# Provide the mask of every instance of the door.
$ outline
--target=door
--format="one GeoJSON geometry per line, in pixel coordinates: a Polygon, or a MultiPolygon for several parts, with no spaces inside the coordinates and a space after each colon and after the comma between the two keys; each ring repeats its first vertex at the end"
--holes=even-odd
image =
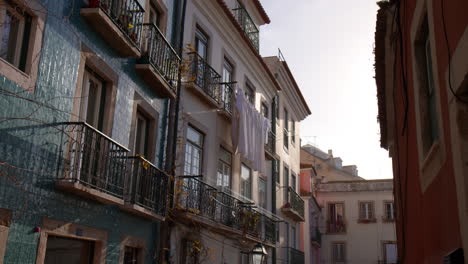
{"type": "Polygon", "coordinates": [[[92,241],[76,239],[48,235],[47,242],[44,264],[61,264],[65,263],[70,264],[93,264],[95,242],[92,241]]]}

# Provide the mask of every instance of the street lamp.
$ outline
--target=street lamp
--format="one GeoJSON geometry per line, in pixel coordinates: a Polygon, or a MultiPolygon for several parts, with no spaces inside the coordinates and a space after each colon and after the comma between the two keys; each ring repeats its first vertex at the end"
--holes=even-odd
{"type": "Polygon", "coordinates": [[[263,264],[266,258],[267,254],[265,247],[261,244],[259,243],[252,249],[251,253],[252,259],[252,264],[263,264]]]}

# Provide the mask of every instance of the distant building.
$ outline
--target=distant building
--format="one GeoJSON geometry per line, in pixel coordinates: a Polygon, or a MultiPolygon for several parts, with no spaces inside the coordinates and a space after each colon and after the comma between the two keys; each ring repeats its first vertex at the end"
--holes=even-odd
{"type": "Polygon", "coordinates": [[[418,263],[464,263],[468,263],[468,128],[468,28],[468,1],[406,0],[408,1],[380,1],[380,8],[377,15],[375,39],[375,74],[376,78],[381,139],[381,146],[388,150],[393,162],[397,216],[397,231],[399,255],[399,263],[409,264],[418,263]]]}
{"type": "Polygon", "coordinates": [[[326,264],[344,263],[353,264],[396,263],[396,257],[397,253],[395,227],[394,223],[393,180],[365,180],[358,176],[356,165],[342,166],[342,159],[333,156],[331,149],[326,153],[311,145],[302,146],[301,155],[301,192],[305,197],[310,192],[313,199],[308,199],[310,210],[306,218],[304,244],[310,252],[306,257],[307,264],[321,263],[326,264]],[[320,209],[316,208],[315,203],[319,205],[320,209]],[[317,234],[316,226],[320,232],[317,234]]]}

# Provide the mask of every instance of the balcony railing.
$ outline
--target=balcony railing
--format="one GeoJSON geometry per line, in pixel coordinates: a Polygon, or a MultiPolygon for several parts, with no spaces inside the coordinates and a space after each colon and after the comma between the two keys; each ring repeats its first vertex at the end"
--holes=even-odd
{"type": "Polygon", "coordinates": [[[259,51],[259,31],[253,20],[250,16],[246,9],[242,7],[238,7],[238,8],[233,9],[234,16],[244,32],[256,50],[259,51]]]}
{"type": "Polygon", "coordinates": [[[288,247],[284,249],[286,249],[286,253],[288,261],[287,263],[290,264],[303,264],[305,261],[304,252],[301,251],[294,248],[288,247]]]}
{"type": "Polygon", "coordinates": [[[320,231],[318,227],[316,227],[312,230],[311,235],[311,241],[316,243],[320,245],[321,245],[321,235],[320,231]]]}
{"type": "Polygon", "coordinates": [[[287,202],[283,207],[282,209],[284,213],[285,213],[292,218],[298,221],[303,221],[304,219],[304,202],[302,198],[291,188],[293,187],[288,187],[287,192],[287,202]]]}
{"type": "Polygon", "coordinates": [[[144,18],[144,9],[137,0],[89,0],[88,8],[100,8],[112,21],[120,30],[133,44],[138,50],[140,49],[142,28],[139,25],[143,24],[144,18]]]}
{"type": "Polygon", "coordinates": [[[177,208],[193,214],[198,215],[225,226],[257,238],[271,243],[275,243],[276,227],[276,222],[270,217],[251,207],[251,205],[244,202],[227,193],[218,191],[213,187],[200,180],[200,176],[180,176],[177,185],[177,208]]]}
{"type": "Polygon", "coordinates": [[[128,150],[104,134],[84,122],[71,122],[61,124],[60,129],[63,129],[61,149],[63,160],[63,170],[59,170],[58,179],[64,181],[74,183],[79,183],[87,188],[93,189],[118,198],[123,198],[124,190],[124,182],[126,171],[126,166],[125,157],[127,156],[128,150]]]}
{"type": "Polygon", "coordinates": [[[269,131],[268,136],[268,140],[265,145],[265,150],[269,152],[270,154],[274,155],[276,151],[276,135],[271,131],[269,131]]]}
{"type": "Polygon", "coordinates": [[[227,112],[231,114],[232,114],[233,102],[234,90],[233,88],[235,84],[235,82],[231,82],[229,83],[221,83],[220,86],[221,91],[220,98],[221,108],[225,110],[227,112]]]}
{"type": "Polygon", "coordinates": [[[217,103],[220,104],[220,86],[221,76],[200,56],[196,52],[192,52],[188,54],[190,62],[190,79],[193,80],[196,85],[203,90],[203,92],[211,98],[217,103]]]}
{"type": "Polygon", "coordinates": [[[162,217],[164,217],[166,213],[166,206],[169,176],[145,159],[141,157],[138,156],[134,157],[128,157],[128,174],[125,186],[125,202],[128,203],[140,206],[162,217]]]}
{"type": "Polygon", "coordinates": [[[346,232],[346,226],[345,221],[341,220],[342,221],[334,221],[328,220],[327,223],[327,233],[339,233],[346,232]]]}
{"type": "Polygon", "coordinates": [[[141,27],[144,34],[142,45],[144,52],[141,61],[145,63],[148,62],[167,83],[171,89],[175,92],[177,87],[178,73],[181,60],[180,58],[161,32],[154,24],[144,24],[137,27],[141,27]]]}

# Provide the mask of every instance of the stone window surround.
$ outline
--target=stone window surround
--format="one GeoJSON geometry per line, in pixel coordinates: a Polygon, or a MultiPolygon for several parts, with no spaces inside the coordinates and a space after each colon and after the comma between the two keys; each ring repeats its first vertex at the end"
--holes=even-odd
{"type": "Polygon", "coordinates": [[[432,0],[425,1],[418,1],[415,10],[413,20],[411,26],[411,38],[412,48],[411,53],[412,67],[412,71],[414,75],[413,81],[415,104],[416,126],[417,131],[416,135],[418,144],[419,169],[420,185],[423,193],[432,182],[439,172],[446,159],[443,124],[441,115],[440,96],[440,89],[438,72],[438,66],[436,52],[436,43],[434,35],[434,22],[432,0]],[[419,108],[419,91],[421,84],[417,62],[419,61],[416,56],[416,49],[419,36],[419,32],[426,15],[429,29],[428,35],[431,47],[432,68],[434,81],[434,87],[435,91],[437,120],[439,133],[439,138],[433,144],[427,153],[424,154],[422,141],[421,114],[419,108]]]}
{"type": "Polygon", "coordinates": [[[45,25],[45,21],[47,14],[47,9],[45,8],[36,0],[25,1],[13,0],[13,2],[26,11],[32,18],[30,37],[28,45],[28,51],[25,69],[25,72],[20,70],[5,60],[0,57],[0,72],[8,79],[14,82],[25,90],[34,93],[37,77],[41,54],[42,41],[45,25]]]}
{"type": "Polygon", "coordinates": [[[125,248],[126,246],[136,248],[138,248],[138,262],[136,263],[144,263],[144,254],[147,248],[146,247],[146,242],[144,239],[128,235],[125,235],[121,237],[120,249],[119,264],[123,264],[124,262],[125,252],[125,248]]]}
{"type": "Polygon", "coordinates": [[[83,80],[85,67],[89,67],[105,80],[105,88],[111,93],[106,93],[106,100],[109,104],[105,111],[105,115],[103,129],[103,133],[111,137],[113,124],[116,98],[119,76],[100,58],[90,49],[86,45],[82,44],[81,47],[81,56],[79,67],[75,94],[72,113],[71,117],[71,121],[81,121],[79,118],[83,80]]]}
{"type": "Polygon", "coordinates": [[[343,252],[344,262],[346,262],[347,249],[346,251],[347,244],[346,241],[333,241],[329,244],[331,245],[330,250],[330,254],[331,258],[329,259],[333,262],[331,263],[334,264],[335,262],[334,257],[333,248],[335,244],[343,244],[343,252]]]}
{"type": "Polygon", "coordinates": [[[374,201],[370,200],[359,200],[358,203],[358,223],[375,223],[376,221],[376,214],[375,205],[374,201]],[[373,216],[373,218],[371,219],[361,218],[361,204],[365,204],[363,203],[370,203],[371,205],[371,212],[373,216]]]}
{"type": "Polygon", "coordinates": [[[383,214],[382,218],[383,222],[394,222],[396,221],[397,211],[396,212],[395,202],[392,200],[384,200],[383,203],[383,214]],[[393,219],[389,219],[385,216],[387,216],[386,205],[386,204],[391,203],[393,204],[393,219]]]}
{"type": "Polygon", "coordinates": [[[36,260],[36,264],[44,264],[47,245],[47,240],[49,235],[75,239],[93,241],[95,244],[93,262],[93,264],[106,264],[107,239],[108,235],[107,231],[62,221],[43,217],[36,260]],[[81,236],[77,234],[81,232],[81,236]]]}
{"type": "Polygon", "coordinates": [[[9,210],[0,208],[0,264],[3,264],[5,252],[7,244],[9,228],[11,223],[11,218],[12,212],[9,210]]]}
{"type": "Polygon", "coordinates": [[[141,113],[149,120],[148,149],[148,156],[144,158],[151,162],[155,162],[156,152],[156,144],[158,136],[158,127],[159,113],[145,100],[135,91],[133,102],[134,102],[132,110],[132,119],[130,132],[129,139],[129,148],[133,153],[135,138],[136,128],[137,112],[141,113]]]}
{"type": "Polygon", "coordinates": [[[163,0],[146,0],[145,3],[145,17],[144,19],[145,23],[149,23],[149,19],[150,11],[149,13],[150,5],[151,4],[153,4],[160,13],[161,16],[159,21],[159,25],[158,29],[165,35],[166,31],[167,31],[168,13],[168,9],[165,4],[163,0]]]}

